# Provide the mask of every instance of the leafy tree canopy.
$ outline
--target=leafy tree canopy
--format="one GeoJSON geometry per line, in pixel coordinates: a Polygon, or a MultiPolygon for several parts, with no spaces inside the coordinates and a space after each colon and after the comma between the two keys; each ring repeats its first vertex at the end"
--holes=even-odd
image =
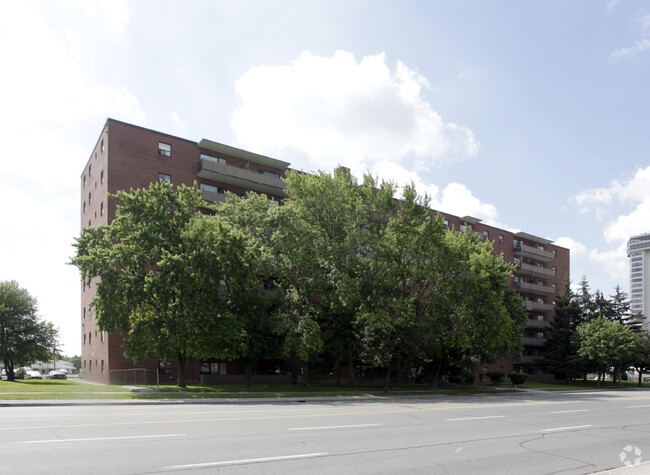
{"type": "Polygon", "coordinates": [[[22,288],[14,281],[2,281],[0,285],[0,354],[3,360],[8,380],[14,380],[14,373],[17,368],[29,365],[38,361],[46,361],[51,359],[57,354],[58,338],[58,330],[51,323],[41,320],[37,314],[38,310],[36,299],[31,296],[26,289],[22,288]]]}

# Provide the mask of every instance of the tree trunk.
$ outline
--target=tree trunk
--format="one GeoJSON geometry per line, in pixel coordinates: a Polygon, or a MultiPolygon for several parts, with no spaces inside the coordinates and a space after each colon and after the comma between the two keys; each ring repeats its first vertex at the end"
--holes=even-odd
{"type": "Polygon", "coordinates": [[[392,366],[388,366],[387,372],[384,385],[384,392],[387,393],[388,393],[390,381],[391,373],[392,366]]]}
{"type": "Polygon", "coordinates": [[[642,385],[642,377],[643,373],[642,371],[638,371],[639,373],[638,382],[638,386],[641,387],[642,385]]]}
{"type": "Polygon", "coordinates": [[[185,377],[185,369],[186,355],[180,352],[177,359],[178,367],[178,375],[177,386],[180,388],[186,388],[185,377]]]}
{"type": "Polygon", "coordinates": [[[348,365],[350,382],[349,383],[351,388],[356,388],[357,386],[356,378],[355,373],[355,364],[352,351],[350,349],[350,351],[348,355],[348,365]]]}
{"type": "Polygon", "coordinates": [[[245,364],[245,384],[247,389],[251,389],[251,378],[252,362],[248,360],[245,364]]]}
{"type": "Polygon", "coordinates": [[[302,366],[302,386],[303,388],[307,388],[309,386],[308,382],[309,374],[309,365],[308,361],[303,361],[302,366]]]}
{"type": "Polygon", "coordinates": [[[436,388],[442,365],[442,360],[439,360],[436,365],[434,373],[432,375],[431,384],[430,384],[432,388],[436,388]]]}

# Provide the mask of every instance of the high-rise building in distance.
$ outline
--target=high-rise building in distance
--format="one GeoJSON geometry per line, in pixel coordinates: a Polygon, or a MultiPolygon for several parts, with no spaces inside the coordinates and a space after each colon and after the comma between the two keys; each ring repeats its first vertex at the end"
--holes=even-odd
{"type": "Polygon", "coordinates": [[[644,316],[644,328],[648,329],[648,321],[647,314],[650,309],[650,233],[633,236],[629,239],[627,247],[627,255],[630,260],[630,310],[632,314],[642,313],[644,316]]]}

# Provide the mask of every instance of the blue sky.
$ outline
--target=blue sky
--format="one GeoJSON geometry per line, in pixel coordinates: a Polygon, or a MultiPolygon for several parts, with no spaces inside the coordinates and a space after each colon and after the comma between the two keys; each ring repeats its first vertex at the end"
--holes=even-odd
{"type": "Polygon", "coordinates": [[[629,0],[519,1],[184,1],[64,0],[55,2],[1,2],[0,8],[0,139],[0,280],[16,280],[39,300],[42,316],[60,326],[64,353],[80,353],[79,282],[76,270],[65,264],[73,252],[71,243],[79,231],[79,177],[107,116],[197,141],[206,138],[292,162],[292,167],[308,171],[346,165],[358,175],[366,171],[402,184],[413,181],[422,193],[428,193],[435,208],[458,215],[472,215],[497,226],[539,235],[571,249],[571,278],[576,284],[584,274],[594,288],[611,294],[618,283],[628,291],[626,243],[629,236],[650,231],[650,2],[629,0]]]}

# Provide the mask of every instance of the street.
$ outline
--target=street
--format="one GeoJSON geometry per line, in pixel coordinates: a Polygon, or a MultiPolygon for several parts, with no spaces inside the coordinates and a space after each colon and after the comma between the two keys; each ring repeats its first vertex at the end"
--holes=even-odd
{"type": "Polygon", "coordinates": [[[367,401],[342,400],[270,403],[206,404],[150,404],[132,405],[0,407],[0,436],[2,472],[15,474],[164,473],[449,473],[540,474],[557,473],[584,474],[650,460],[650,392],[644,391],[573,392],[569,393],[537,392],[488,396],[438,396],[390,398],[367,401]]]}

